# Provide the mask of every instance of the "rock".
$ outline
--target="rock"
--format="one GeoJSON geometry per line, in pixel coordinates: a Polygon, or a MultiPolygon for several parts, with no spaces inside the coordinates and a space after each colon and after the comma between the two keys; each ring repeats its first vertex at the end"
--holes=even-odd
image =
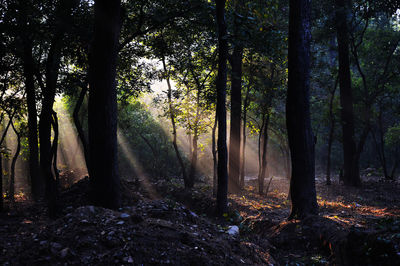
{"type": "Polygon", "coordinates": [[[50,245],[50,247],[54,249],[59,250],[62,248],[62,245],[56,242],[51,242],[50,245]]]}
{"type": "Polygon", "coordinates": [[[89,212],[94,213],[95,213],[95,209],[94,206],[88,206],[89,212]]]}
{"type": "Polygon", "coordinates": [[[60,253],[61,258],[63,258],[67,257],[67,256],[69,252],[69,248],[68,247],[63,249],[62,249],[60,253]]]}
{"type": "Polygon", "coordinates": [[[199,216],[197,214],[191,211],[188,212],[194,217],[196,218],[199,216]]]}
{"type": "Polygon", "coordinates": [[[125,257],[124,260],[125,262],[129,263],[133,263],[134,262],[132,257],[130,255],[129,257],[125,257]]]}
{"type": "Polygon", "coordinates": [[[233,226],[229,226],[229,229],[225,232],[232,236],[235,236],[239,234],[239,227],[235,225],[233,226]]]}
{"type": "Polygon", "coordinates": [[[130,215],[126,213],[122,213],[120,216],[121,219],[126,219],[130,218],[130,215]]]}

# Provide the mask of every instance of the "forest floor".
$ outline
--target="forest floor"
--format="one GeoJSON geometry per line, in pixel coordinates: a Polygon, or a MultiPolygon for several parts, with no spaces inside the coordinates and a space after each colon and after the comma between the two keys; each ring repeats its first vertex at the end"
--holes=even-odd
{"type": "Polygon", "coordinates": [[[286,179],[274,178],[267,195],[260,196],[256,192],[255,181],[249,181],[244,192],[239,195],[230,195],[229,202],[230,211],[225,217],[218,219],[214,217],[215,200],[212,196],[211,188],[206,184],[198,184],[193,191],[185,191],[179,180],[148,182],[133,180],[123,182],[123,208],[116,211],[90,206],[86,194],[88,190],[88,179],[83,179],[61,193],[62,211],[57,219],[52,220],[47,217],[44,205],[18,201],[12,209],[0,215],[0,265],[108,265],[112,264],[125,265],[133,264],[210,265],[400,265],[400,184],[396,182],[383,182],[374,177],[364,178],[363,188],[350,188],[334,183],[329,186],[317,181],[317,191],[320,215],[300,221],[286,221],[290,211],[290,203],[287,199],[288,183],[286,179]]]}

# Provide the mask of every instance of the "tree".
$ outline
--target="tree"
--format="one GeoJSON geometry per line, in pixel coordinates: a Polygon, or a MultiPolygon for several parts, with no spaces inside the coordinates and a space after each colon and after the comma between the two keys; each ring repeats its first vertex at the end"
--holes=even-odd
{"type": "Polygon", "coordinates": [[[22,55],[23,69],[25,80],[25,89],[27,102],[28,116],[28,131],[29,153],[29,176],[30,174],[32,196],[36,200],[40,199],[43,195],[44,189],[44,183],[40,172],[39,161],[38,138],[37,109],[36,111],[36,93],[34,81],[35,65],[32,53],[33,45],[30,29],[32,22],[28,23],[28,15],[30,4],[31,4],[29,0],[27,4],[20,1],[18,3],[19,8],[18,21],[20,31],[19,35],[21,39],[23,50],[22,55]]]}
{"type": "Polygon", "coordinates": [[[314,138],[311,128],[309,95],[310,57],[310,41],[311,37],[310,30],[310,8],[311,0],[290,0],[289,15],[289,43],[288,66],[288,87],[286,107],[287,130],[292,162],[292,172],[290,186],[290,192],[292,204],[291,214],[288,219],[301,219],[312,214],[317,214],[318,208],[316,199],[315,180],[315,175],[314,138]]]}
{"type": "Polygon", "coordinates": [[[239,21],[240,9],[242,5],[241,1],[234,1],[234,17],[233,22],[234,26],[234,36],[233,51],[229,58],[229,60],[231,67],[231,106],[229,150],[229,192],[238,192],[240,189],[240,163],[241,125],[241,107],[242,101],[241,97],[242,83],[242,72],[243,46],[240,34],[241,30],[239,21]]]}
{"type": "Polygon", "coordinates": [[[217,214],[222,215],[227,212],[227,192],[228,184],[227,161],[226,131],[226,92],[227,70],[228,45],[227,36],[227,30],[225,18],[225,0],[216,0],[216,11],[218,34],[218,73],[216,82],[217,94],[217,105],[216,110],[218,121],[218,138],[217,142],[218,156],[218,178],[217,201],[217,214]]]}
{"type": "Polygon", "coordinates": [[[121,0],[97,0],[94,7],[95,11],[95,18],[94,35],[90,57],[89,76],[89,83],[90,87],[89,96],[89,152],[90,166],[89,171],[92,189],[92,200],[97,205],[110,208],[117,208],[121,205],[120,182],[118,173],[117,150],[117,106],[116,83],[116,69],[120,30],[121,28],[121,0]]]}
{"type": "Polygon", "coordinates": [[[351,84],[349,52],[349,41],[347,21],[347,10],[346,1],[342,0],[336,0],[336,22],[339,64],[339,80],[340,94],[341,114],[341,118],[343,137],[343,163],[344,183],[347,185],[357,186],[361,185],[358,162],[356,160],[356,145],[354,137],[354,122],[353,99],[351,84]]]}

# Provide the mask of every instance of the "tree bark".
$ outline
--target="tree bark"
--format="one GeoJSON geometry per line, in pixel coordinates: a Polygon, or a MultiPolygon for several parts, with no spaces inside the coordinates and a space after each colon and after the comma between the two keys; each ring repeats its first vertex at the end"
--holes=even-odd
{"type": "Polygon", "coordinates": [[[241,158],[240,175],[240,188],[244,190],[245,184],[245,163],[246,143],[247,138],[246,134],[247,114],[247,110],[249,103],[249,95],[251,87],[249,86],[248,85],[244,102],[243,111],[243,116],[242,135],[242,142],[241,153],[240,160],[241,158]]]}
{"type": "Polygon", "coordinates": [[[267,155],[268,135],[268,128],[269,124],[270,114],[268,113],[263,124],[264,124],[262,136],[262,152],[260,168],[258,179],[259,187],[259,194],[263,196],[264,186],[264,181],[266,177],[267,167],[267,155]]]}
{"type": "Polygon", "coordinates": [[[242,85],[241,81],[242,77],[242,69],[243,47],[236,45],[231,56],[230,64],[232,68],[231,85],[231,116],[229,150],[229,185],[228,190],[232,193],[238,193],[240,190],[240,147],[241,137],[240,133],[241,121],[241,89],[242,85]]]}
{"type": "Polygon", "coordinates": [[[341,114],[343,138],[343,154],[344,162],[343,166],[344,174],[344,184],[352,186],[360,186],[361,182],[359,173],[359,169],[356,152],[357,149],[354,134],[354,122],[353,99],[351,84],[349,53],[349,40],[347,22],[347,8],[345,0],[336,0],[336,22],[338,47],[339,67],[340,100],[341,108],[341,114]]]}
{"type": "Polygon", "coordinates": [[[12,205],[15,203],[15,170],[17,159],[18,159],[21,147],[21,137],[20,132],[17,131],[13,122],[12,123],[12,118],[10,118],[11,122],[11,126],[14,132],[17,137],[17,145],[15,153],[12,159],[11,167],[11,171],[9,187],[9,198],[12,205]]]}
{"type": "Polygon", "coordinates": [[[195,177],[197,164],[198,156],[198,136],[197,129],[195,129],[194,135],[192,139],[192,147],[193,145],[192,151],[190,168],[189,175],[189,180],[188,187],[189,189],[193,188],[194,184],[195,177]]]}
{"type": "Polygon", "coordinates": [[[335,82],[334,88],[332,92],[331,93],[331,97],[329,103],[329,113],[330,125],[328,141],[327,165],[326,172],[326,184],[329,185],[331,184],[331,175],[330,177],[331,171],[331,153],[333,141],[335,125],[335,120],[333,112],[333,103],[335,95],[336,89],[337,89],[338,77],[335,82]]]}
{"type": "Polygon", "coordinates": [[[23,51],[22,55],[23,69],[25,81],[25,89],[27,102],[28,120],[28,136],[29,158],[29,173],[31,185],[31,192],[34,200],[36,201],[44,196],[44,183],[40,174],[39,160],[38,137],[37,113],[36,104],[36,100],[34,78],[34,62],[32,52],[33,46],[28,27],[28,19],[26,7],[22,0],[18,2],[20,13],[18,17],[18,23],[21,28],[22,33],[20,37],[22,41],[23,51]]]}
{"type": "Polygon", "coordinates": [[[59,130],[57,113],[54,111],[53,110],[52,117],[52,124],[54,135],[52,146],[51,151],[52,149],[52,158],[53,172],[56,182],[56,196],[58,196],[58,189],[60,180],[59,179],[59,171],[57,165],[58,142],[59,138],[59,130]]]}
{"type": "Polygon", "coordinates": [[[217,96],[217,106],[216,110],[218,118],[218,179],[217,202],[217,215],[222,215],[227,212],[227,200],[228,184],[227,161],[226,126],[226,93],[227,71],[228,46],[227,35],[227,30],[225,18],[225,0],[216,0],[216,12],[218,32],[218,73],[216,82],[217,96]]]}
{"type": "Polygon", "coordinates": [[[288,64],[288,89],[286,107],[286,120],[289,144],[292,162],[292,173],[290,185],[290,190],[292,206],[291,213],[288,219],[301,219],[309,215],[318,214],[318,207],[316,199],[315,177],[314,139],[311,127],[310,114],[310,95],[309,91],[310,87],[309,79],[310,75],[310,50],[311,28],[310,20],[311,0],[290,0],[289,23],[289,41],[288,64]]]}
{"type": "Polygon", "coordinates": [[[67,24],[65,23],[70,15],[74,6],[77,2],[75,1],[61,0],[55,12],[57,19],[47,58],[46,63],[46,83],[43,89],[42,109],[41,111],[39,125],[40,155],[40,163],[41,173],[45,182],[45,193],[48,206],[49,216],[54,218],[57,211],[53,208],[55,205],[54,200],[56,196],[56,181],[52,173],[51,133],[53,106],[55,98],[57,83],[61,61],[63,42],[67,24]]]}
{"type": "Polygon", "coordinates": [[[2,159],[3,155],[1,151],[0,152],[0,213],[4,210],[3,193],[3,162],[2,164],[3,157],[2,159]]]}
{"type": "Polygon", "coordinates": [[[212,147],[213,165],[213,196],[217,197],[217,170],[218,166],[217,161],[217,157],[216,138],[216,132],[218,120],[218,117],[216,113],[214,124],[212,128],[212,147]]]}
{"type": "Polygon", "coordinates": [[[117,143],[117,116],[116,73],[119,39],[121,27],[121,0],[96,0],[94,7],[95,13],[94,36],[90,58],[89,73],[89,82],[90,86],[88,110],[89,120],[89,148],[90,166],[89,170],[92,189],[92,199],[95,205],[114,209],[118,208],[121,204],[120,180],[118,172],[117,143]]]}

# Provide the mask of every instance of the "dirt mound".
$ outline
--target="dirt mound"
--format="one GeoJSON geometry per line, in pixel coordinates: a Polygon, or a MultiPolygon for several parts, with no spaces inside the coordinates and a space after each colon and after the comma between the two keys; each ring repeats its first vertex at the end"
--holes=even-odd
{"type": "Polygon", "coordinates": [[[20,251],[20,255],[12,259],[11,264],[24,264],[57,265],[66,263],[75,265],[88,264],[136,264],[209,265],[269,264],[273,259],[259,247],[251,243],[241,242],[178,203],[170,201],[143,201],[134,206],[125,208],[115,211],[93,206],[80,207],[76,209],[45,227],[37,234],[33,234],[30,239],[26,240],[20,251]]]}

